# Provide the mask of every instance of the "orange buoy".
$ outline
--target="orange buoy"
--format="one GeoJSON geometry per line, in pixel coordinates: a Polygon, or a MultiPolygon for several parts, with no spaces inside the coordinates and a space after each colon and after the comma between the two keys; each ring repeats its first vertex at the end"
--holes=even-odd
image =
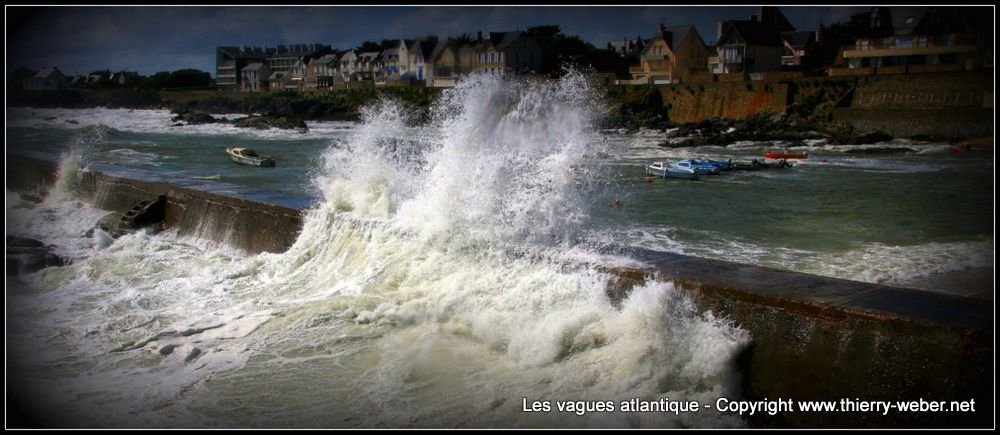
{"type": "Polygon", "coordinates": [[[652,184],[653,182],[653,178],[652,176],[648,176],[647,178],[646,176],[646,181],[648,184],[652,184]]]}
{"type": "Polygon", "coordinates": [[[621,200],[618,198],[616,198],[614,202],[614,206],[617,208],[620,208],[621,206],[621,200]]]}

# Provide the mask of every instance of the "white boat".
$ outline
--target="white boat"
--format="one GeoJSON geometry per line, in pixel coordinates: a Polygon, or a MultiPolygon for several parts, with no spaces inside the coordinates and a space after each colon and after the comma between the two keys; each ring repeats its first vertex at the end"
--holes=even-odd
{"type": "Polygon", "coordinates": [[[274,159],[270,156],[261,156],[251,149],[245,148],[227,148],[226,151],[230,156],[231,160],[237,163],[251,166],[264,167],[274,167],[276,163],[274,159]]]}

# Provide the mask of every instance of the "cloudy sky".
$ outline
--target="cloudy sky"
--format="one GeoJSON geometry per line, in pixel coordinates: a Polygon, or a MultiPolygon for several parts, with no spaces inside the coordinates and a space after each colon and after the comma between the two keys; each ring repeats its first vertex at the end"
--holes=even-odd
{"type": "MultiPolygon", "coordinates": [[[[559,25],[566,35],[575,35],[602,48],[610,40],[652,34],[660,21],[668,25],[695,25],[706,43],[715,43],[716,22],[721,19],[747,19],[759,9],[755,7],[733,6],[664,7],[626,6],[533,7],[517,6],[491,7],[381,7],[375,6],[353,7],[177,7],[9,7],[5,8],[7,71],[21,65],[34,69],[55,65],[67,74],[84,73],[97,69],[134,70],[146,75],[165,70],[196,68],[214,73],[215,45],[269,45],[320,42],[341,49],[355,47],[363,41],[427,35],[456,36],[466,33],[515,30],[537,25],[559,25]]],[[[780,8],[793,25],[802,29],[813,29],[819,24],[845,20],[851,15],[869,8],[856,6],[836,7],[789,7],[780,8]]]]}

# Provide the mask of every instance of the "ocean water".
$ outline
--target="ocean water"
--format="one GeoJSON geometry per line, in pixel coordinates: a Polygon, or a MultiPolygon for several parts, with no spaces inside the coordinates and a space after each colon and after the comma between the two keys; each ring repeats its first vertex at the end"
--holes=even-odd
{"type": "Polygon", "coordinates": [[[734,359],[751,337],[724,319],[697,310],[683,292],[668,282],[648,281],[619,303],[609,300],[604,265],[637,265],[637,259],[609,254],[608,246],[637,246],[884,284],[929,285],[927,290],[978,293],[975,283],[943,289],[940,277],[958,273],[993,273],[993,156],[950,154],[948,144],[905,143],[914,153],[886,155],[852,154],[818,143],[806,147],[812,156],[794,169],[732,173],[695,180],[647,180],[641,166],[653,161],[695,157],[749,158],[761,154],[763,143],[667,150],[657,147],[658,133],[618,134],[591,128],[600,107],[580,76],[545,84],[477,76],[443,95],[428,126],[411,127],[405,108],[389,100],[367,107],[360,123],[309,122],[310,132],[252,131],[217,125],[172,127],[166,111],[8,109],[7,152],[61,158],[60,181],[41,205],[6,191],[7,232],[50,242],[74,263],[7,280],[8,387],[19,410],[50,425],[78,427],[742,427],[739,416],[708,411],[692,413],[523,413],[521,401],[696,400],[704,404],[741,395],[734,359]],[[309,209],[301,235],[288,252],[253,255],[173,233],[136,233],[114,240],[92,227],[105,213],[79,201],[74,194],[74,176],[85,170],[102,170],[309,209]],[[237,144],[277,157],[276,169],[252,168],[230,163],[223,149],[237,144]]]}

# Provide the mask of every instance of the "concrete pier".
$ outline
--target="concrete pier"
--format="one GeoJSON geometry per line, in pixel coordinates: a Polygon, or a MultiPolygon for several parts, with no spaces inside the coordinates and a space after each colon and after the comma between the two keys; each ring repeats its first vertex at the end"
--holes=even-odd
{"type": "MultiPolygon", "coordinates": [[[[946,427],[993,427],[994,399],[994,309],[992,301],[909,289],[891,287],[669,253],[635,249],[627,254],[648,263],[648,267],[632,270],[610,270],[622,279],[609,293],[615,298],[624,298],[633,284],[652,278],[673,281],[691,294],[699,308],[725,318],[752,334],[752,343],[737,360],[744,400],[780,399],[838,401],[842,399],[870,401],[975,401],[974,412],[915,412],[892,410],[886,415],[873,412],[793,412],[776,415],[758,414],[747,418],[754,426],[836,428],[871,427],[899,428],[946,427]]],[[[83,198],[101,209],[127,211],[137,200],[166,195],[165,224],[181,233],[215,241],[251,252],[283,252],[294,242],[302,226],[302,210],[217,195],[160,183],[149,183],[91,171],[80,173],[77,186],[83,198]]],[[[52,184],[58,167],[52,162],[7,154],[7,190],[39,193],[52,184]]]]}

